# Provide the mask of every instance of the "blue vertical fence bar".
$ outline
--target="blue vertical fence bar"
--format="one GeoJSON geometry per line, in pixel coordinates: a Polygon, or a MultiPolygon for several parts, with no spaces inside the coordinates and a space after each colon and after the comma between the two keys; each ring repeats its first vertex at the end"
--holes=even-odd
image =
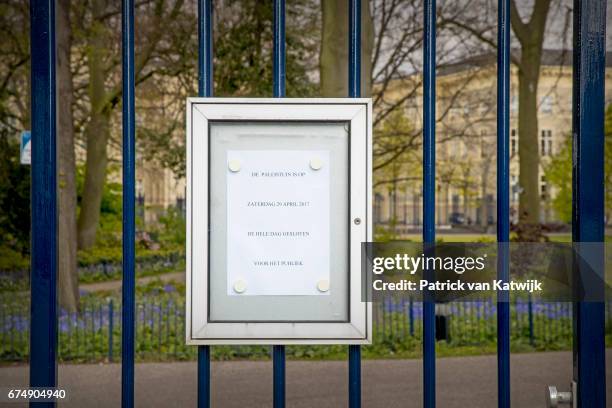
{"type": "MultiPolygon", "coordinates": [[[[212,30],[212,0],[198,0],[198,95],[202,97],[213,97],[213,74],[212,47],[213,43],[212,30]]],[[[198,361],[197,400],[198,408],[206,408],[210,407],[210,385],[211,381],[210,364],[210,346],[206,345],[198,346],[198,361]]]]}
{"type": "Polygon", "coordinates": [[[528,322],[529,338],[529,342],[531,346],[535,345],[534,331],[533,306],[533,300],[531,294],[528,294],[528,322]]]}
{"type": "Polygon", "coordinates": [[[273,27],[274,25],[273,50],[273,96],[280,98],[285,97],[286,69],[285,33],[285,0],[274,0],[274,8],[273,12],[274,16],[273,27]]]}
{"type": "MultiPolygon", "coordinates": [[[[361,97],[361,0],[349,0],[349,62],[348,88],[349,97],[356,98],[361,97]]],[[[361,407],[361,349],[359,345],[349,345],[349,408],[356,408],[361,407]]]]}
{"type": "Polygon", "coordinates": [[[113,336],[114,326],[114,304],[113,299],[110,299],[108,306],[108,316],[109,326],[108,331],[109,335],[108,344],[108,358],[109,362],[113,362],[113,346],[114,340],[113,336]]]}
{"type": "MultiPolygon", "coordinates": [[[[57,346],[57,231],[58,225],[57,194],[56,114],[55,41],[55,0],[31,0],[30,5],[31,67],[31,109],[32,143],[31,196],[31,307],[30,354],[30,386],[37,387],[47,386],[51,387],[56,386],[57,376],[57,364],[56,360],[57,346]]],[[[54,403],[36,405],[39,406],[54,406],[54,403]]]]}
{"type": "Polygon", "coordinates": [[[122,240],[123,246],[122,307],[122,408],[130,408],[134,406],[134,368],[135,346],[135,158],[135,93],[134,48],[134,0],[123,0],[122,7],[122,84],[123,108],[122,117],[123,147],[123,235],[122,240]]]}
{"type": "Polygon", "coordinates": [[[412,298],[413,297],[410,297],[409,304],[409,332],[411,337],[415,336],[414,335],[414,302],[412,298]]]}
{"type": "MultiPolygon", "coordinates": [[[[509,132],[510,75],[510,0],[498,0],[498,42],[497,65],[497,225],[498,259],[497,278],[506,283],[509,279],[510,198],[510,188],[509,184],[510,172],[509,132]]],[[[498,382],[498,408],[510,408],[510,306],[509,293],[500,291],[497,295],[497,360],[498,382]]]]}
{"type": "MultiPolygon", "coordinates": [[[[423,241],[425,245],[435,243],[435,120],[436,54],[436,0],[425,0],[424,7],[424,28],[423,77],[424,82],[423,95],[423,227],[423,241]]],[[[436,400],[435,380],[436,376],[435,357],[435,305],[433,301],[424,299],[423,306],[423,387],[424,408],[435,408],[436,400]]]]}
{"type": "Polygon", "coordinates": [[[286,367],[285,360],[285,346],[281,345],[274,345],[273,348],[273,408],[285,408],[285,371],[286,367]]]}
{"type": "Polygon", "coordinates": [[[199,49],[198,54],[198,94],[202,97],[213,97],[213,71],[212,67],[213,63],[212,58],[213,53],[212,49],[213,45],[212,14],[212,0],[198,0],[198,45],[199,49]]]}
{"type": "MultiPolygon", "coordinates": [[[[285,97],[286,77],[285,27],[285,0],[274,0],[273,7],[273,96],[277,98],[281,98],[285,97]]],[[[272,350],[273,368],[273,404],[274,408],[284,408],[286,399],[285,394],[286,387],[285,382],[286,360],[285,349],[285,345],[274,345],[272,350]]]]}
{"type": "MultiPolygon", "coordinates": [[[[573,242],[604,242],[604,152],[605,58],[606,0],[574,0],[573,49],[573,187],[573,242]]],[[[573,379],[577,382],[577,407],[582,408],[604,408],[606,404],[605,357],[605,310],[604,303],[599,301],[583,302],[577,299],[574,303],[573,379]]],[[[596,272],[603,273],[603,256],[595,254],[600,259],[590,259],[591,265],[597,264],[596,272]]],[[[602,275],[600,292],[603,296],[604,288],[602,275]]]]}
{"type": "Polygon", "coordinates": [[[349,73],[348,77],[349,85],[348,93],[350,98],[357,98],[361,97],[361,0],[349,0],[349,73]]]}

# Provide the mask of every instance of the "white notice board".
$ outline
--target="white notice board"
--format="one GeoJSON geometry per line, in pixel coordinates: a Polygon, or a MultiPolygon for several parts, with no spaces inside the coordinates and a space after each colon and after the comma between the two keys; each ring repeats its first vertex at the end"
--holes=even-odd
{"type": "Polygon", "coordinates": [[[371,241],[371,101],[367,99],[255,99],[189,98],[187,109],[187,334],[187,344],[362,344],[371,342],[371,305],[362,301],[361,242],[371,241]]]}
{"type": "Polygon", "coordinates": [[[330,265],[330,190],[329,151],[319,150],[232,150],[227,153],[228,172],[227,187],[227,272],[228,276],[227,294],[232,296],[285,295],[289,296],[310,295],[329,295],[330,265]]]}

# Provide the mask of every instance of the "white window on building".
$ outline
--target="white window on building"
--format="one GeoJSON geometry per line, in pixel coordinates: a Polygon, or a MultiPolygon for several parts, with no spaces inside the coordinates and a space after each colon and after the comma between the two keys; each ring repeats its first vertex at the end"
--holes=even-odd
{"type": "Polygon", "coordinates": [[[540,152],[541,156],[550,156],[553,154],[552,131],[548,129],[545,129],[541,131],[540,145],[540,152]]]}
{"type": "Polygon", "coordinates": [[[513,113],[517,113],[518,111],[518,105],[519,107],[518,99],[517,95],[512,95],[511,100],[511,112],[513,113]]]}
{"type": "Polygon", "coordinates": [[[479,111],[480,115],[485,115],[489,113],[489,105],[488,107],[486,103],[480,103],[479,106],[479,111]]]}
{"type": "Polygon", "coordinates": [[[543,97],[542,96],[540,103],[540,112],[543,113],[548,114],[552,113],[553,106],[553,100],[552,95],[547,95],[543,97]]]}
{"type": "Polygon", "coordinates": [[[462,109],[456,106],[451,106],[449,110],[449,115],[451,119],[459,117],[461,114],[462,109]]]}
{"type": "Polygon", "coordinates": [[[488,156],[490,152],[488,151],[490,150],[488,146],[487,135],[487,131],[483,129],[481,130],[480,131],[480,154],[481,158],[484,158],[488,156]]]}
{"type": "Polygon", "coordinates": [[[545,176],[541,176],[541,182],[540,186],[541,190],[541,199],[545,201],[547,198],[547,192],[548,194],[547,188],[547,184],[545,176]]]}
{"type": "Polygon", "coordinates": [[[463,160],[464,159],[467,157],[467,149],[466,145],[464,141],[459,141],[459,150],[460,156],[463,160]]]}
{"type": "Polygon", "coordinates": [[[547,148],[548,154],[552,156],[554,154],[553,147],[553,143],[550,129],[549,131],[547,143],[547,148]]]}

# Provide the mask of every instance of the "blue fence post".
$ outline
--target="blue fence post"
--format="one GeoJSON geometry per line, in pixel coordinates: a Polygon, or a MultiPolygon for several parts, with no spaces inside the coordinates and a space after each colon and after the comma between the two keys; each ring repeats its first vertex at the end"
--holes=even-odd
{"type": "MultiPolygon", "coordinates": [[[[349,73],[348,77],[349,85],[349,97],[356,98],[361,97],[361,0],[349,0],[349,73]]],[[[349,408],[356,408],[361,407],[361,349],[359,345],[349,345],[349,408]]]]}
{"type": "MultiPolygon", "coordinates": [[[[285,26],[285,0],[274,0],[273,7],[273,96],[277,98],[281,98],[285,96],[286,78],[285,26]]],[[[286,357],[284,345],[274,345],[272,350],[273,368],[273,404],[274,408],[284,408],[286,400],[285,394],[286,388],[286,357]]]]}
{"type": "Polygon", "coordinates": [[[135,93],[134,50],[134,0],[123,0],[122,7],[122,85],[123,109],[122,116],[123,150],[123,233],[122,241],[123,247],[122,304],[122,408],[130,408],[134,406],[135,309],[135,158],[135,93]]]}
{"type": "Polygon", "coordinates": [[[199,346],[198,350],[198,408],[210,407],[210,346],[206,345],[207,346],[199,346]]]}
{"type": "Polygon", "coordinates": [[[273,49],[273,96],[279,98],[285,97],[286,70],[285,31],[285,0],[274,0],[274,19],[273,24],[274,28],[273,49]]]}
{"type": "Polygon", "coordinates": [[[412,297],[410,297],[409,302],[409,332],[411,337],[414,337],[414,302],[412,297]]]}
{"type": "MultiPolygon", "coordinates": [[[[213,73],[212,48],[213,44],[212,39],[212,0],[198,0],[198,94],[202,97],[209,97],[213,96],[213,73]]],[[[198,390],[197,394],[198,404],[198,408],[206,408],[210,407],[210,384],[211,380],[210,365],[210,357],[211,353],[210,346],[206,345],[198,346],[198,390]]]]}
{"type": "MultiPolygon", "coordinates": [[[[497,65],[497,225],[498,259],[497,278],[506,283],[509,279],[510,202],[510,188],[509,184],[510,174],[509,130],[510,116],[509,108],[510,94],[510,0],[498,0],[498,42],[497,65]]],[[[497,292],[497,363],[498,385],[498,408],[510,408],[510,305],[509,292],[497,292]]]]}
{"type": "Polygon", "coordinates": [[[113,362],[113,345],[114,341],[113,337],[114,327],[114,303],[112,297],[109,302],[108,309],[109,329],[108,352],[108,358],[109,362],[113,362]]]}
{"type": "Polygon", "coordinates": [[[533,300],[531,294],[528,294],[528,319],[529,339],[530,345],[533,346],[535,345],[534,326],[533,305],[533,300]]]}
{"type": "Polygon", "coordinates": [[[285,355],[285,346],[281,345],[274,345],[273,348],[273,408],[281,408],[285,407],[285,372],[286,368],[285,355]]]}
{"type": "MultiPolygon", "coordinates": [[[[56,116],[55,33],[55,2],[50,0],[31,0],[30,6],[31,70],[32,163],[31,176],[31,306],[30,359],[29,381],[31,387],[55,387],[57,379],[57,251],[58,246],[57,237],[58,218],[57,201],[56,116]]],[[[54,402],[37,406],[55,406],[54,402]]]]}
{"type": "MultiPolygon", "coordinates": [[[[604,243],[604,144],[605,68],[606,0],[585,1],[574,0],[573,45],[573,212],[573,242],[604,243]]],[[[596,284],[593,278],[583,280],[579,269],[575,274],[575,282],[589,286],[589,290],[597,291],[602,300],[585,302],[574,298],[574,332],[573,351],[574,379],[577,383],[577,407],[582,408],[604,408],[606,404],[605,313],[603,276],[604,254],[589,254],[589,262],[596,274],[601,274],[596,284]]]]}
{"type": "MultiPolygon", "coordinates": [[[[436,0],[425,0],[424,7],[424,42],[423,57],[424,61],[423,114],[423,225],[423,242],[427,244],[435,244],[435,125],[436,49],[436,0]]],[[[435,305],[434,300],[423,298],[423,395],[425,408],[434,408],[436,404],[435,376],[435,305]]]]}
{"type": "MultiPolygon", "coordinates": [[[[17,356],[18,354],[17,348],[16,348],[14,335],[15,331],[14,322],[14,315],[17,313],[12,311],[9,311],[9,329],[10,345],[11,355],[17,356]]],[[[30,360],[30,364],[32,364],[32,360],[30,360]]]]}

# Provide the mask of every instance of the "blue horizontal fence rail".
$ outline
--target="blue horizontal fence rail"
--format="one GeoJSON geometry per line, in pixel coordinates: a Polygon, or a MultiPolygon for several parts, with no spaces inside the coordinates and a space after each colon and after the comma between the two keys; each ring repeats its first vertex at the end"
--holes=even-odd
{"type": "MultiPolygon", "coordinates": [[[[80,313],[70,313],[60,310],[58,317],[58,348],[57,357],[59,361],[84,362],[117,361],[121,360],[121,300],[117,298],[84,297],[80,307],[80,313]]],[[[198,349],[184,344],[185,311],[183,298],[177,295],[177,289],[168,283],[160,293],[139,297],[135,304],[135,359],[160,361],[175,360],[197,360],[198,349]]],[[[572,319],[572,304],[565,302],[549,302],[525,297],[510,300],[510,314],[511,342],[520,347],[532,347],[536,350],[571,349],[572,319]]],[[[422,302],[389,297],[382,302],[373,304],[374,347],[381,352],[387,350],[390,356],[398,350],[418,349],[422,340],[424,308],[422,302]]],[[[497,303],[494,297],[466,302],[452,302],[448,303],[450,340],[446,341],[449,347],[488,345],[494,349],[497,336],[497,303]]],[[[29,356],[30,312],[28,299],[14,298],[0,301],[0,362],[27,361],[29,356]]],[[[226,346],[216,354],[219,359],[257,357],[266,358],[270,351],[265,346],[233,347],[226,346]]],[[[612,301],[606,304],[606,334],[612,334],[612,301]]],[[[303,347],[289,347],[287,355],[304,356],[303,347]]],[[[316,346],[322,353],[326,346],[316,346]]]]}

